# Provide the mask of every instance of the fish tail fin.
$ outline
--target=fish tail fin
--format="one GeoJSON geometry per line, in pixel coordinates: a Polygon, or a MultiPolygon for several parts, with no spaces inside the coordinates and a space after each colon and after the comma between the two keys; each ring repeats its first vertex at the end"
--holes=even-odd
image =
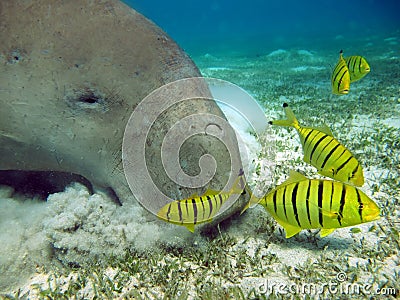
{"type": "Polygon", "coordinates": [[[284,103],[283,106],[287,119],[278,120],[270,121],[269,124],[273,125],[284,126],[288,126],[296,128],[296,129],[299,128],[299,124],[298,121],[293,112],[289,107],[287,103],[284,103]]]}
{"type": "Polygon", "coordinates": [[[250,209],[250,200],[244,207],[241,211],[240,214],[241,216],[249,207],[250,209]]]}
{"type": "Polygon", "coordinates": [[[250,195],[250,199],[246,205],[245,205],[240,214],[241,215],[249,208],[251,208],[255,206],[257,204],[263,199],[255,196],[249,188],[250,187],[246,186],[246,190],[249,194],[250,195]]]}
{"type": "Polygon", "coordinates": [[[231,190],[230,190],[229,194],[242,194],[246,186],[245,178],[244,177],[244,173],[243,169],[240,169],[239,174],[234,183],[231,190]]]}

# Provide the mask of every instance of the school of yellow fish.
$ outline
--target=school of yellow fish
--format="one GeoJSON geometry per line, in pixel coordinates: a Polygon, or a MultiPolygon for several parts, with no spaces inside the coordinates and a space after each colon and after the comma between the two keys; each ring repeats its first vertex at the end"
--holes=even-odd
{"type": "MultiPolygon", "coordinates": [[[[287,103],[283,104],[286,119],[270,121],[270,125],[286,126],[295,128],[299,136],[303,150],[305,162],[315,167],[320,175],[332,178],[334,180],[320,179],[309,179],[297,172],[291,171],[289,177],[286,181],[264,196],[259,198],[252,194],[248,203],[244,208],[241,213],[257,204],[262,205],[285,230],[287,239],[306,229],[321,229],[320,234],[322,238],[332,233],[335,229],[359,224],[376,220],[380,218],[380,210],[376,203],[358,188],[364,184],[363,170],[357,158],[343,145],[334,137],[328,126],[316,127],[302,127],[287,103]]],[[[240,170],[237,178],[229,192],[208,190],[201,196],[195,194],[188,198],[171,202],[160,209],[157,216],[167,222],[184,226],[193,233],[196,225],[211,221],[231,195],[240,195],[245,191],[246,185],[243,170],[240,170]]],[[[359,80],[369,72],[370,68],[365,58],[358,56],[343,57],[343,51],[340,51],[339,61],[333,71],[331,80],[333,93],[339,95],[348,94],[350,87],[350,83],[359,80]]]]}
{"type": "Polygon", "coordinates": [[[329,177],[335,180],[317,179],[308,179],[299,173],[292,171],[288,180],[262,198],[252,196],[248,204],[243,211],[257,203],[262,205],[286,231],[286,237],[289,238],[304,229],[321,229],[320,233],[321,237],[327,236],[337,228],[351,226],[379,219],[380,210],[376,203],[355,186],[362,186],[364,182],[363,172],[360,164],[350,151],[336,140],[327,126],[319,128],[305,127],[300,126],[292,111],[285,102],[283,106],[288,119],[271,121],[271,125],[292,126],[298,131],[303,150],[305,162],[317,168],[319,174],[329,177]]]}

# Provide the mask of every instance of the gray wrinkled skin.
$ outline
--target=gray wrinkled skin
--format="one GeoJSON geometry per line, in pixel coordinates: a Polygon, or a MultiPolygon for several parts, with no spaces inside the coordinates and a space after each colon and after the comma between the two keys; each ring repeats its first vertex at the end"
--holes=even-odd
{"type": "MultiPolygon", "coordinates": [[[[124,175],[121,159],[121,146],[125,126],[136,105],[153,90],[167,83],[183,78],[199,76],[199,71],[190,59],[166,34],[151,22],[119,1],[98,1],[80,0],[64,1],[42,0],[33,1],[13,0],[1,0],[0,8],[0,170],[30,170],[71,172],[86,177],[95,187],[112,188],[122,204],[132,197],[124,175]]],[[[196,112],[211,112],[218,115],[223,115],[215,103],[198,101],[190,105],[182,105],[166,113],[150,133],[147,157],[156,184],[169,195],[178,194],[178,186],[168,179],[159,160],[160,144],[167,128],[186,115],[196,112]]],[[[216,188],[222,186],[229,170],[229,156],[222,144],[205,137],[199,137],[185,144],[181,152],[187,164],[184,169],[195,174],[198,170],[198,159],[206,151],[215,154],[219,168],[210,186],[216,188]]],[[[244,202],[243,198],[218,220],[225,218],[240,208],[244,202]]],[[[208,91],[204,88],[204,96],[209,96],[208,91]]]]}

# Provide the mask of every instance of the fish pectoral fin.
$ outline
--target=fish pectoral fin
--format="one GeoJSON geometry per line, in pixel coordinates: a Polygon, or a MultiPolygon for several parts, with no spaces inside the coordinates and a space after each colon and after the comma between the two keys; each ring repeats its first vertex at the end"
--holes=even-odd
{"type": "Polygon", "coordinates": [[[322,214],[327,217],[331,219],[332,219],[336,220],[339,214],[338,212],[334,212],[324,209],[320,207],[314,203],[310,202],[307,198],[308,203],[313,206],[318,208],[319,212],[320,210],[322,214]]]}
{"type": "Polygon", "coordinates": [[[323,215],[324,215],[328,217],[333,220],[336,220],[338,217],[339,213],[337,212],[332,212],[321,209],[323,215]]]}
{"type": "Polygon", "coordinates": [[[308,179],[302,174],[296,171],[292,170],[290,170],[289,177],[283,184],[286,184],[300,182],[308,179]]]}
{"type": "Polygon", "coordinates": [[[332,233],[335,229],[336,228],[332,228],[326,229],[328,228],[322,228],[320,232],[320,236],[323,237],[325,237],[332,233]]]}
{"type": "Polygon", "coordinates": [[[323,169],[318,170],[318,172],[320,175],[332,178],[335,174],[335,169],[333,168],[329,168],[327,169],[321,170],[323,169]]]}
{"type": "Polygon", "coordinates": [[[185,226],[190,232],[194,233],[195,225],[192,223],[184,223],[183,226],[185,226]]]}

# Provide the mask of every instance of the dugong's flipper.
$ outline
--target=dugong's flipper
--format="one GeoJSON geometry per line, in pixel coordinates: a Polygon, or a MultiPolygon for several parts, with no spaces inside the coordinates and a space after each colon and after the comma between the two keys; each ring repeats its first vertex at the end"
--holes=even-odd
{"type": "MultiPolygon", "coordinates": [[[[141,100],[152,91],[167,83],[183,78],[199,76],[199,71],[188,57],[166,34],[151,22],[119,1],[100,1],[78,0],[65,1],[43,0],[32,1],[14,0],[1,0],[0,8],[0,170],[62,171],[82,175],[96,186],[113,189],[122,203],[132,197],[123,171],[121,150],[124,131],[130,115],[141,100]]],[[[148,164],[155,175],[154,182],[162,188],[168,187],[171,196],[179,194],[178,185],[172,183],[165,172],[156,172],[164,166],[158,160],[163,130],[194,111],[211,113],[223,116],[215,103],[198,101],[176,107],[172,112],[163,114],[163,119],[158,120],[148,139],[149,143],[148,164]]],[[[238,150],[228,154],[222,143],[200,137],[182,147],[181,152],[186,161],[185,169],[195,174],[198,170],[198,159],[206,152],[213,154],[220,169],[216,172],[213,188],[223,185],[226,178],[230,156],[238,156],[238,150]]],[[[209,97],[208,90],[204,89],[200,92],[209,97]]]]}

